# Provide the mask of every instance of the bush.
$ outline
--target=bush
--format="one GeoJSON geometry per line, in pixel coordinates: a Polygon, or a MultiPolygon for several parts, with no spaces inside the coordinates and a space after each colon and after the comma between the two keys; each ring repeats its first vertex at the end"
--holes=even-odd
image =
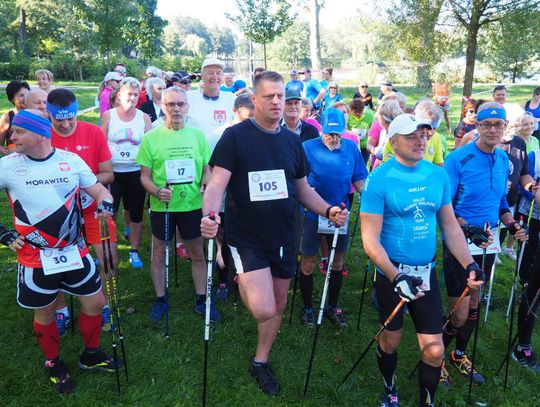
{"type": "Polygon", "coordinates": [[[31,60],[28,58],[18,53],[13,53],[11,56],[10,61],[6,63],[0,63],[0,78],[8,80],[27,80],[29,76],[29,67],[31,60]]]}

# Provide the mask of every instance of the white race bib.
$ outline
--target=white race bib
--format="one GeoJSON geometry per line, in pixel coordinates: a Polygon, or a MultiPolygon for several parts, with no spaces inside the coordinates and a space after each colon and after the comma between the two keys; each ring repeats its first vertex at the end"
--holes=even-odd
{"type": "Polygon", "coordinates": [[[167,182],[170,184],[190,184],[194,182],[195,178],[195,163],[193,159],[185,159],[181,160],[166,160],[165,165],[167,182]]]}
{"type": "Polygon", "coordinates": [[[83,210],[89,207],[94,201],[92,197],[84,191],[82,189],[80,192],[81,207],[83,210]]]}
{"type": "Polygon", "coordinates": [[[256,171],[248,172],[248,180],[250,199],[252,202],[284,199],[288,199],[288,193],[287,184],[284,171],[283,169],[276,170],[256,171]]]}
{"type": "Polygon", "coordinates": [[[352,134],[357,136],[359,140],[361,140],[365,139],[367,131],[366,129],[362,129],[354,128],[350,130],[352,134]]]}
{"type": "Polygon", "coordinates": [[[112,156],[112,162],[115,164],[133,164],[137,155],[139,149],[139,145],[135,145],[128,142],[118,144],[114,143],[109,143],[109,148],[111,152],[112,156]]]}
{"type": "Polygon", "coordinates": [[[46,248],[40,250],[40,258],[42,263],[42,267],[45,275],[49,275],[66,272],[82,268],[83,266],[83,262],[76,244],[62,248],[46,248]]]}
{"type": "MultiPolygon", "coordinates": [[[[494,240],[492,244],[486,249],[486,254],[493,254],[500,253],[501,249],[499,239],[499,232],[498,228],[489,229],[493,235],[494,240]]],[[[468,247],[471,255],[483,255],[483,249],[477,246],[473,243],[469,243],[468,247]]]]}
{"type": "Polygon", "coordinates": [[[421,278],[423,284],[417,287],[420,291],[425,292],[430,291],[430,289],[431,263],[426,266],[412,266],[401,264],[398,270],[402,273],[416,277],[421,278]]]}
{"type": "MultiPolygon", "coordinates": [[[[335,230],[335,224],[325,217],[318,215],[318,228],[317,233],[322,234],[333,234],[335,230]]],[[[348,232],[348,225],[349,215],[347,215],[347,220],[345,224],[339,228],[339,235],[346,235],[348,232]]]]}

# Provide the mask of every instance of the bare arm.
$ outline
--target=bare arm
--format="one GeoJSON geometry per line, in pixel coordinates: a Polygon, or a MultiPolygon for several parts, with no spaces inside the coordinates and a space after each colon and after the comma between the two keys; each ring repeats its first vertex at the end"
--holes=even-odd
{"type": "Polygon", "coordinates": [[[100,182],[104,185],[108,185],[112,183],[114,180],[114,175],[112,165],[112,161],[111,159],[98,163],[98,172],[96,176],[99,182],[100,182]]]}
{"type": "Polygon", "coordinates": [[[145,113],[144,112],[143,116],[145,127],[144,133],[145,132],[146,133],[152,129],[152,123],[149,115],[145,113]]]}
{"type": "Polygon", "coordinates": [[[354,187],[357,192],[361,192],[363,187],[364,183],[365,180],[360,180],[353,183],[353,185],[354,187]]]}
{"type": "Polygon", "coordinates": [[[210,182],[212,174],[212,171],[210,166],[208,165],[203,166],[203,171],[201,183],[201,192],[205,192],[207,187],[210,182]]]}
{"type": "Polygon", "coordinates": [[[212,171],[210,180],[203,196],[202,211],[203,215],[208,215],[211,211],[216,213],[215,220],[212,220],[206,216],[201,219],[201,233],[204,238],[213,238],[217,235],[218,225],[222,222],[218,215],[225,190],[230,180],[231,172],[223,167],[215,166],[212,171]]]}
{"type": "Polygon", "coordinates": [[[8,112],[5,112],[0,118],[0,154],[4,155],[8,155],[8,150],[5,146],[4,148],[4,143],[6,138],[9,127],[9,116],[8,112]]]}
{"type": "Polygon", "coordinates": [[[108,128],[110,121],[110,112],[108,109],[105,113],[104,111],[102,118],[101,117],[100,127],[107,140],[108,140],[108,128]]]}
{"type": "Polygon", "coordinates": [[[327,91],[323,88],[322,87],[317,96],[313,101],[314,104],[318,103],[321,99],[322,100],[327,92],[325,92],[327,91]]]}
{"type": "Polygon", "coordinates": [[[108,200],[113,203],[113,198],[108,189],[104,187],[101,183],[98,182],[90,187],[86,188],[83,188],[84,191],[90,195],[93,199],[93,200],[99,204],[104,200],[108,200]]]}
{"type": "MultiPolygon", "coordinates": [[[[320,197],[320,195],[312,188],[308,185],[306,177],[295,180],[296,187],[298,195],[298,199],[302,202],[307,209],[322,216],[326,216],[326,210],[330,205],[320,197]]],[[[341,226],[341,225],[345,224],[348,211],[344,210],[337,206],[332,206],[329,213],[329,220],[341,226]]]]}

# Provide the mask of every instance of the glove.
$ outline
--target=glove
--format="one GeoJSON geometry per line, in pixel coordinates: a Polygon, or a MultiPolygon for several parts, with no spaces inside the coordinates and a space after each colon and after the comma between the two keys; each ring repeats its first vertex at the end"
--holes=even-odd
{"type": "Polygon", "coordinates": [[[9,247],[20,235],[15,231],[13,230],[4,229],[4,230],[0,232],[0,242],[4,245],[9,247]]]}
{"type": "Polygon", "coordinates": [[[515,235],[518,231],[519,230],[524,229],[526,234],[528,234],[527,226],[525,225],[520,225],[520,223],[516,221],[512,222],[507,225],[504,225],[507,227],[508,231],[511,235],[515,235]],[[521,226],[520,227],[518,230],[517,226],[521,226]]]}
{"type": "Polygon", "coordinates": [[[473,243],[477,246],[480,246],[482,243],[486,243],[488,241],[489,235],[487,231],[482,227],[477,227],[473,226],[466,224],[468,225],[462,225],[461,227],[464,233],[466,238],[467,238],[473,243]]]}
{"type": "Polygon", "coordinates": [[[112,214],[114,212],[113,203],[109,200],[105,199],[100,203],[98,204],[96,209],[96,213],[99,214],[103,212],[108,212],[112,214]]]}
{"type": "Polygon", "coordinates": [[[476,262],[471,262],[466,268],[467,275],[469,275],[473,270],[475,273],[475,281],[483,281],[485,280],[485,276],[483,271],[480,267],[476,262]]]}
{"type": "Polygon", "coordinates": [[[393,282],[393,287],[400,297],[401,298],[408,302],[416,300],[416,294],[418,294],[418,290],[416,287],[421,286],[424,281],[420,278],[408,275],[403,273],[399,273],[395,278],[393,282]]]}

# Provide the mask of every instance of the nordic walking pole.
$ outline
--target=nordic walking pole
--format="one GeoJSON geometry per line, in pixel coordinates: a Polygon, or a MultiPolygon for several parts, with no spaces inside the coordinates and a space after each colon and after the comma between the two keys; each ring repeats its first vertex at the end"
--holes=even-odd
{"type": "MultiPolygon", "coordinates": [[[[111,290],[112,290],[110,277],[109,262],[107,258],[106,247],[105,241],[109,236],[106,219],[100,219],[100,225],[101,239],[103,255],[103,268],[105,276],[105,284],[107,300],[112,307],[114,301],[112,297],[111,290]]],[[[117,345],[116,340],[116,334],[113,329],[111,331],[112,345],[114,361],[115,361],[115,369],[117,388],[117,396],[120,400],[120,381],[118,365],[117,345]]]]}
{"type": "Polygon", "coordinates": [[[361,298],[358,314],[357,326],[357,330],[360,330],[360,325],[362,313],[365,294],[366,288],[367,278],[370,271],[371,265],[371,263],[369,257],[367,257],[366,267],[363,282],[361,298]]]}
{"type": "MultiPolygon", "coordinates": [[[[213,253],[214,239],[209,239],[208,242],[207,265],[207,276],[206,293],[205,316],[204,339],[204,357],[203,380],[202,407],[206,407],[207,380],[208,356],[208,350],[210,331],[210,315],[211,303],[212,281],[212,271],[213,253]]],[[[215,212],[211,210],[208,216],[210,220],[215,220],[215,212]]]]}
{"type": "MultiPolygon", "coordinates": [[[[486,309],[484,319],[484,323],[487,323],[489,312],[489,310],[492,298],[492,292],[494,283],[495,273],[496,267],[494,262],[492,266],[492,270],[491,271],[489,287],[488,292],[488,296],[486,305],[486,309]]],[[[482,298],[479,298],[479,301],[482,301],[482,298]]],[[[482,268],[484,268],[484,265],[482,265],[482,268]]]]}
{"type": "Polygon", "coordinates": [[[340,227],[336,225],[335,228],[332,243],[331,251],[329,259],[327,268],[327,272],[323,289],[322,297],[320,302],[318,318],[311,351],[306,378],[304,389],[304,398],[307,394],[310,378],[318,337],[319,332],[322,321],[328,288],[330,280],[331,274],[331,269],[334,258],[340,227]]]}
{"type": "Polygon", "coordinates": [[[75,327],[74,320],[74,306],[73,295],[70,295],[70,314],[72,319],[71,324],[71,330],[73,334],[75,330],[74,325],[75,327]]]}
{"type": "MultiPolygon", "coordinates": [[[[512,286],[511,294],[507,308],[506,319],[508,319],[510,314],[512,305],[517,288],[517,278],[519,275],[519,271],[521,267],[523,257],[525,248],[526,248],[527,242],[520,242],[518,245],[519,249],[519,253],[518,258],[516,264],[517,269],[515,270],[515,274],[514,282],[512,286]],[[517,277],[516,273],[517,271],[517,277]]],[[[532,211],[534,204],[534,200],[531,205],[531,209],[529,212],[529,216],[527,226],[528,228],[530,221],[530,216],[532,216],[532,211]]],[[[520,223],[521,228],[523,224],[523,217],[521,217],[520,223]]]]}
{"type": "Polygon", "coordinates": [[[293,315],[295,300],[297,290],[297,286],[299,277],[299,273],[301,273],[301,258],[300,247],[298,250],[297,259],[297,263],[296,268],[293,285],[293,293],[291,302],[289,320],[289,324],[291,324],[293,315]]]}
{"type": "MultiPolygon", "coordinates": [[[[167,200],[165,203],[165,244],[166,242],[165,249],[165,318],[165,338],[169,339],[169,294],[168,290],[169,282],[169,228],[169,203],[167,200]]],[[[165,188],[169,189],[169,183],[167,183],[165,188]]]]}
{"type": "Polygon", "coordinates": [[[175,227],[174,236],[174,243],[173,247],[174,259],[175,277],[175,288],[178,287],[178,277],[177,262],[177,258],[178,256],[176,252],[177,244],[176,232],[176,228],[175,227]]]}
{"type": "MultiPolygon", "coordinates": [[[[473,373],[475,368],[477,347],[479,327],[479,324],[481,313],[482,285],[479,288],[478,302],[478,306],[477,311],[478,315],[475,326],[473,346],[473,350],[471,364],[471,374],[469,375],[468,398],[468,404],[471,405],[471,399],[473,379],[473,373]]],[[[485,274],[485,269],[486,255],[487,249],[483,247],[482,258],[482,270],[485,274]]],[[[487,231],[489,227],[489,223],[486,222],[484,226],[484,231],[487,231]]]]}

